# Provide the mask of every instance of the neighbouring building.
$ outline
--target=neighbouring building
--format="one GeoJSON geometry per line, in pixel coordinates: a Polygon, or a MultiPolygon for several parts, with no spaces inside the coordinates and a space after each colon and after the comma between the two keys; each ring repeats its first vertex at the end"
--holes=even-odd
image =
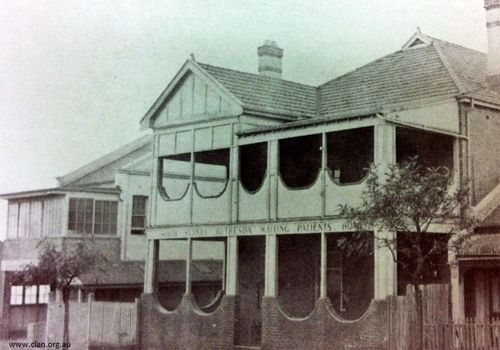
{"type": "MultiPolygon", "coordinates": [[[[489,52],[485,54],[417,32],[397,51],[318,86],[305,85],[281,79],[283,51],[275,42],[267,41],[258,49],[258,74],[242,72],[198,62],[192,57],[186,61],[141,121],[142,127],[153,129],[152,158],[153,180],[149,197],[148,251],[141,309],[142,346],[146,349],[231,349],[235,348],[292,349],[361,348],[385,349],[389,335],[388,297],[403,293],[407,278],[397,267],[389,250],[374,244],[376,237],[397,237],[400,246],[404,246],[404,232],[365,231],[365,242],[373,247],[371,254],[346,256],[339,247],[358,229],[339,216],[339,204],[359,204],[369,163],[387,166],[416,156],[426,166],[446,166],[455,171],[457,184],[469,181],[471,187],[470,212],[482,221],[473,242],[448,261],[447,252],[443,250],[441,262],[423,278],[425,283],[452,283],[455,316],[496,316],[500,310],[499,270],[500,170],[500,28],[500,0],[486,0],[489,52]],[[198,241],[225,244],[223,295],[216,310],[209,313],[200,310],[191,295],[192,249],[198,241]],[[180,240],[186,245],[186,295],[175,303],[166,303],[159,289],[159,258],[169,242],[180,240]]],[[[429,239],[436,239],[451,227],[446,225],[431,226],[429,239]]]]}
{"type": "MultiPolygon", "coordinates": [[[[58,179],[59,185],[53,188],[5,194],[0,197],[8,201],[7,237],[0,247],[0,303],[1,337],[25,336],[28,323],[45,321],[50,289],[49,285],[29,286],[17,284],[12,279],[12,272],[21,270],[27,263],[36,263],[39,252],[38,244],[43,240],[49,240],[61,248],[80,242],[84,242],[102,253],[106,260],[98,267],[75,280],[71,299],[85,301],[89,293],[94,293],[95,300],[108,301],[132,301],[142,294],[144,275],[144,260],[147,250],[145,231],[151,182],[150,170],[151,156],[151,136],[147,135],[58,179]]],[[[197,295],[202,305],[209,305],[220,289],[222,264],[220,259],[214,260],[217,248],[211,248],[211,252],[199,254],[200,259],[195,262],[196,268],[192,277],[197,289],[202,290],[197,295]]],[[[169,249],[170,261],[161,262],[160,290],[167,296],[180,298],[184,292],[185,268],[178,247],[174,244],[169,249]]]]}

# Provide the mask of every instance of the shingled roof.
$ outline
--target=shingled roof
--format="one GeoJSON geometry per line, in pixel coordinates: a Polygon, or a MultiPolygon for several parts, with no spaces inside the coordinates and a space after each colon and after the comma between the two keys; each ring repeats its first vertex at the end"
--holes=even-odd
{"type": "Polygon", "coordinates": [[[248,73],[210,65],[202,63],[197,64],[220,83],[243,103],[246,109],[262,112],[274,113],[287,115],[295,117],[313,117],[317,115],[316,110],[316,87],[280,79],[267,77],[256,74],[248,73]]]}
{"type": "Polygon", "coordinates": [[[428,44],[412,47],[408,47],[383,57],[353,71],[329,81],[317,87],[297,83],[199,63],[202,68],[242,102],[246,109],[264,112],[286,114],[290,116],[315,117],[337,117],[376,110],[388,110],[402,108],[408,103],[416,101],[447,99],[474,92],[476,98],[498,101],[498,94],[493,94],[489,91],[485,80],[486,72],[486,54],[441,40],[418,34],[425,37],[428,44]]]}
{"type": "Polygon", "coordinates": [[[406,103],[413,101],[430,99],[449,98],[468,92],[486,88],[485,76],[486,56],[479,52],[457,45],[431,38],[429,45],[401,50],[383,57],[342,76],[325,83],[319,87],[320,105],[320,116],[341,115],[353,110],[359,110],[388,109],[402,106],[406,103]]]}

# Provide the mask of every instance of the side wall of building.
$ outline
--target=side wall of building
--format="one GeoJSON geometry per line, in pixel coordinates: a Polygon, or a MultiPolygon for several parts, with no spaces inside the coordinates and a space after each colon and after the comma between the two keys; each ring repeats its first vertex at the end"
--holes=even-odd
{"type": "Polygon", "coordinates": [[[490,109],[476,105],[468,111],[470,157],[470,175],[473,180],[472,186],[473,204],[477,204],[482,199],[500,182],[500,157],[498,156],[500,152],[500,111],[490,109]]]}

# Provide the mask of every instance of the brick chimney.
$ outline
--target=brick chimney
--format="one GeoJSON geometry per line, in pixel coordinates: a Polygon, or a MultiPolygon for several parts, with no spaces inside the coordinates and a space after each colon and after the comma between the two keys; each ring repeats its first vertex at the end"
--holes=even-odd
{"type": "Polygon", "coordinates": [[[500,90],[500,0],[485,0],[486,17],[487,27],[488,46],[487,65],[487,81],[490,88],[495,88],[496,90],[500,90]]]}
{"type": "Polygon", "coordinates": [[[259,74],[264,76],[281,79],[282,75],[282,65],[283,49],[279,48],[275,41],[266,40],[264,44],[258,48],[257,53],[258,51],[259,63],[258,68],[259,74]]]}

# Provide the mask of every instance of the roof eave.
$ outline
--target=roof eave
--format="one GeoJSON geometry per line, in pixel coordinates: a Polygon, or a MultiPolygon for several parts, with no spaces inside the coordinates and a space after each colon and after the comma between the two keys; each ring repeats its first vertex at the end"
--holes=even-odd
{"type": "Polygon", "coordinates": [[[304,120],[287,123],[281,125],[266,127],[262,127],[254,129],[243,131],[236,134],[239,136],[247,136],[259,134],[268,133],[290,129],[300,128],[324,124],[340,122],[350,120],[372,118],[377,117],[381,112],[376,111],[364,114],[342,116],[336,116],[316,118],[312,118],[304,120]]]}
{"type": "Polygon", "coordinates": [[[115,194],[119,195],[122,191],[118,188],[109,189],[89,188],[74,188],[57,187],[55,188],[51,188],[17,192],[0,194],[0,199],[10,200],[13,199],[22,199],[34,197],[38,197],[60,195],[65,195],[71,192],[93,193],[106,194],[115,194]]]}

